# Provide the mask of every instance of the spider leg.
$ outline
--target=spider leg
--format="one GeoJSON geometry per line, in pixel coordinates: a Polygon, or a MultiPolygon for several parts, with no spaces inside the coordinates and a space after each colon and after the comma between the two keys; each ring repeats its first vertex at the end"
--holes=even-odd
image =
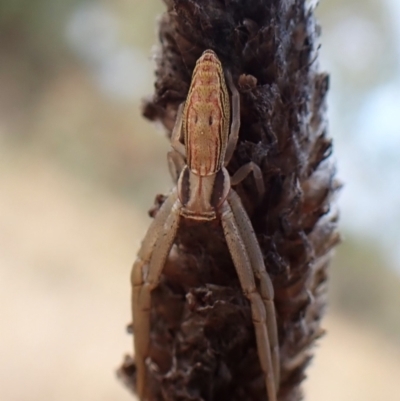
{"type": "Polygon", "coordinates": [[[174,183],[176,184],[178,181],[181,172],[185,165],[185,161],[181,154],[174,150],[172,150],[167,153],[168,168],[174,183]]]}
{"type": "Polygon", "coordinates": [[[150,325],[151,291],[158,286],[161,273],[173,243],[179,225],[180,215],[179,213],[181,205],[175,188],[163,204],[149,228],[143,241],[136,260],[133,266],[131,275],[132,291],[132,307],[134,334],[134,340],[135,356],[137,368],[137,392],[140,400],[143,400],[145,396],[146,374],[146,359],[149,353],[150,339],[150,325]]]}
{"type": "MultiPolygon", "coordinates": [[[[222,204],[221,211],[221,220],[223,229],[229,250],[238,275],[241,286],[246,296],[250,302],[260,364],[265,376],[268,401],[277,401],[276,381],[275,370],[273,364],[270,343],[270,336],[267,327],[272,321],[272,317],[267,315],[265,297],[267,292],[272,290],[272,286],[266,288],[270,281],[265,281],[264,277],[260,279],[261,295],[257,290],[253,270],[255,273],[261,270],[261,266],[253,266],[254,257],[249,255],[253,248],[258,245],[257,240],[250,250],[246,244],[250,241],[245,239],[242,225],[244,220],[239,215],[237,222],[235,213],[230,203],[231,199],[230,195],[227,200],[222,204]]],[[[246,213],[242,207],[241,213],[246,213]]],[[[267,294],[270,296],[271,292],[267,294]]]]}
{"type": "Polygon", "coordinates": [[[234,190],[230,190],[227,202],[231,208],[237,227],[239,235],[247,251],[253,271],[260,284],[260,291],[266,311],[267,323],[268,332],[276,385],[277,390],[279,388],[280,376],[280,368],[279,345],[278,334],[274,301],[274,289],[270,277],[267,272],[265,266],[263,256],[261,251],[250,220],[241,202],[240,198],[234,190]]]}
{"type": "Polygon", "coordinates": [[[186,158],[186,150],[184,145],[180,140],[181,138],[182,126],[184,103],[183,101],[179,106],[178,109],[175,123],[171,136],[171,144],[172,148],[185,158],[186,158]]]}
{"type": "Polygon", "coordinates": [[[242,181],[251,173],[253,174],[257,188],[259,193],[260,201],[263,197],[265,192],[265,187],[263,178],[261,170],[259,166],[253,162],[249,162],[239,168],[231,178],[231,185],[234,186],[238,184],[242,181]]]}
{"type": "Polygon", "coordinates": [[[226,70],[225,74],[228,86],[231,92],[232,106],[232,117],[229,137],[225,154],[224,162],[224,166],[227,166],[234,152],[238,140],[240,125],[240,98],[239,93],[236,87],[233,82],[232,76],[230,72],[226,70]]]}

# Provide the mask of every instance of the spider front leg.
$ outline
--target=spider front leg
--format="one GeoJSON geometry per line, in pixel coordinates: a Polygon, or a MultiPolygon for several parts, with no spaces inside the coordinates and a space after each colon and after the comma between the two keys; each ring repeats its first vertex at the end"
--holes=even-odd
{"type": "Polygon", "coordinates": [[[174,183],[177,184],[179,177],[181,172],[185,166],[186,165],[184,157],[178,152],[176,150],[172,150],[167,153],[167,159],[169,171],[174,183]]]}
{"type": "MultiPolygon", "coordinates": [[[[260,291],[263,299],[267,314],[267,326],[269,335],[276,385],[279,389],[280,375],[279,346],[277,329],[273,287],[269,276],[265,268],[262,254],[251,223],[239,197],[235,191],[231,191],[229,195],[228,202],[231,207],[243,240],[248,251],[254,273],[260,282],[260,291]]],[[[239,168],[231,178],[231,185],[233,186],[238,184],[245,179],[248,174],[253,173],[260,200],[262,199],[265,192],[265,187],[260,167],[253,162],[249,162],[239,168]]]]}
{"type": "Polygon", "coordinates": [[[241,202],[240,198],[234,190],[231,190],[228,197],[228,203],[230,206],[241,238],[247,250],[253,271],[260,283],[260,291],[266,311],[268,332],[276,385],[277,390],[279,388],[280,376],[280,370],[279,347],[278,334],[274,301],[274,289],[270,278],[266,270],[262,253],[260,248],[250,220],[241,202]]]}
{"type": "Polygon", "coordinates": [[[133,266],[131,275],[132,291],[132,308],[134,335],[134,341],[135,355],[137,370],[137,392],[140,400],[145,399],[146,373],[146,359],[149,353],[150,339],[150,325],[151,291],[158,286],[161,273],[177,233],[180,217],[179,213],[181,205],[177,195],[177,189],[175,188],[161,207],[155,218],[149,228],[143,241],[136,260],[133,266]]]}
{"type": "Polygon", "coordinates": [[[175,150],[185,158],[186,156],[186,150],[184,145],[181,141],[182,128],[183,118],[183,111],[185,103],[186,102],[182,102],[179,106],[177,112],[175,124],[171,135],[171,145],[174,150],[175,150]]]}
{"type": "Polygon", "coordinates": [[[261,367],[265,376],[268,401],[277,401],[277,389],[279,381],[279,358],[275,310],[273,302],[273,287],[265,268],[261,252],[249,219],[243,207],[237,194],[231,190],[221,209],[221,222],[229,250],[238,275],[241,286],[250,303],[253,322],[255,329],[257,348],[261,367]],[[260,294],[257,289],[254,276],[258,277],[260,284],[260,294]]]}
{"type": "Polygon", "coordinates": [[[183,114],[183,109],[186,102],[182,102],[179,106],[177,111],[176,120],[173,130],[171,134],[171,145],[173,150],[169,151],[167,155],[168,165],[169,171],[174,182],[177,183],[180,173],[185,165],[186,151],[184,144],[181,141],[182,130],[183,114]]]}

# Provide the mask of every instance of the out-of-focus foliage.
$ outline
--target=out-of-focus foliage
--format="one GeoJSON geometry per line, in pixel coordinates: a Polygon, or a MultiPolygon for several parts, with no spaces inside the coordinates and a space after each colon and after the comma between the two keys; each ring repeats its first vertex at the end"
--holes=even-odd
{"type": "MultiPolygon", "coordinates": [[[[161,10],[161,4],[154,2],[145,8],[146,2],[91,2],[73,1],[67,2],[43,0],[3,6],[0,46],[2,91],[0,95],[1,113],[3,124],[2,138],[10,145],[21,146],[60,163],[74,174],[92,180],[126,194],[135,193],[138,201],[144,185],[153,183],[153,193],[160,187],[163,192],[170,183],[163,183],[168,175],[164,173],[167,142],[158,136],[153,128],[140,117],[140,97],[151,92],[151,71],[150,48],[155,39],[155,16],[157,7],[161,10]],[[132,65],[132,78],[141,82],[145,79],[145,89],[141,86],[140,93],[127,99],[120,99],[108,96],[99,85],[104,74],[113,74],[112,63],[108,63],[107,46],[111,46],[111,56],[118,60],[121,54],[132,52],[138,59],[137,64],[132,65]],[[86,43],[88,53],[96,47],[96,37],[106,43],[97,49],[99,60],[85,59],[69,39],[70,25],[79,13],[83,14],[81,31],[78,31],[77,43],[86,43]],[[96,18],[109,15],[114,26],[96,24],[96,18]],[[148,71],[147,77],[136,76],[135,68],[139,74],[148,71]],[[86,19],[88,24],[93,23],[85,30],[86,19]],[[100,79],[94,75],[99,70],[100,79]],[[148,163],[154,160],[160,163],[148,163]]],[[[121,71],[116,67],[115,76],[121,71]]]]}
{"type": "MultiPolygon", "coordinates": [[[[342,0],[329,1],[323,0],[316,10],[322,26],[322,54],[325,60],[329,59],[329,66],[334,69],[333,81],[336,85],[346,83],[346,87],[340,87],[341,91],[346,88],[346,92],[337,93],[344,101],[349,94],[352,99],[359,99],[374,87],[392,78],[398,66],[398,57],[394,50],[396,39],[394,28],[390,21],[390,11],[385,3],[374,0],[354,0],[350,1],[342,0]]],[[[346,105],[342,103],[343,111],[346,105]]]]}
{"type": "Polygon", "coordinates": [[[387,267],[389,263],[377,246],[369,241],[350,237],[346,236],[334,262],[331,274],[331,289],[330,293],[331,307],[355,321],[359,321],[387,334],[400,345],[400,320],[399,316],[400,294],[399,288],[400,284],[398,273],[387,267]]]}

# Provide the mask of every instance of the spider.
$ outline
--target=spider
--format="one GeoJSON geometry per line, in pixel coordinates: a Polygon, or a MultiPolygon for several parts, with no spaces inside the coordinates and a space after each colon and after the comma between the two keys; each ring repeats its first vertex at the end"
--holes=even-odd
{"type": "Polygon", "coordinates": [[[220,220],[228,248],[243,291],[250,303],[260,364],[265,376],[268,401],[276,401],[280,377],[279,350],[273,286],[265,267],[263,257],[251,223],[238,195],[232,188],[252,172],[260,193],[265,192],[261,169],[251,162],[242,166],[231,178],[226,168],[237,144],[240,125],[240,98],[229,71],[224,72],[221,62],[214,51],[206,50],[196,63],[186,101],[179,106],[171,140],[173,151],[169,153],[169,162],[179,174],[176,184],[156,215],[145,236],[132,270],[132,306],[135,356],[137,367],[137,393],[141,401],[146,400],[146,360],[148,356],[150,343],[150,324],[151,292],[158,286],[163,268],[176,236],[181,219],[190,219],[200,221],[220,220]],[[231,104],[227,83],[231,93],[231,104]]]}

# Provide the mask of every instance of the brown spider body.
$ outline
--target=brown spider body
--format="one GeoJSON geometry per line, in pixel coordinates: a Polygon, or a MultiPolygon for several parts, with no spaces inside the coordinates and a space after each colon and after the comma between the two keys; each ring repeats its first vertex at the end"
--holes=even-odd
{"type": "Polygon", "coordinates": [[[229,94],[225,82],[222,66],[214,52],[206,50],[196,63],[190,87],[183,111],[182,127],[187,166],[183,169],[178,182],[178,195],[182,204],[181,215],[194,220],[212,220],[217,218],[218,209],[226,198],[230,188],[230,176],[223,166],[229,134],[230,111],[229,102],[229,94]]]}
{"type": "Polygon", "coordinates": [[[162,271],[176,236],[182,218],[203,221],[219,220],[243,291],[250,302],[260,363],[265,376],[268,401],[276,401],[279,384],[279,351],[273,286],[265,267],[263,257],[250,221],[238,195],[231,187],[244,179],[249,173],[253,173],[260,193],[264,192],[264,183],[260,168],[253,163],[243,165],[231,178],[225,167],[229,163],[237,143],[240,124],[240,97],[229,72],[224,73],[221,63],[214,51],[206,50],[196,63],[186,102],[179,107],[171,142],[174,151],[169,154],[174,170],[179,173],[177,184],[160,208],[147,233],[132,269],[132,306],[134,330],[134,342],[137,370],[137,391],[141,401],[147,398],[146,382],[147,368],[146,360],[149,355],[151,292],[158,285],[162,271]],[[231,92],[231,101],[225,81],[225,75],[231,92]],[[184,143],[180,142],[182,134],[184,143]]]}

